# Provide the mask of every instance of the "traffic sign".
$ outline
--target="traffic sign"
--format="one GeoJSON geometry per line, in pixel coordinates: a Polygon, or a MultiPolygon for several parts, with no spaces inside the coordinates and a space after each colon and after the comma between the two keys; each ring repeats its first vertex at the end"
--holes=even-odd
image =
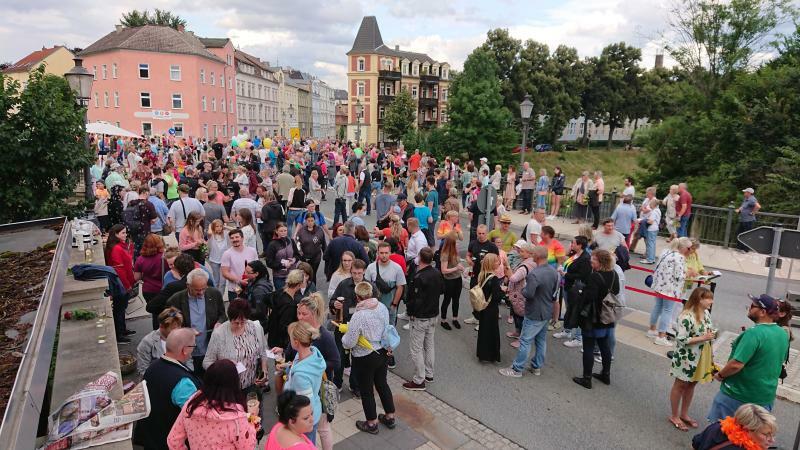
{"type": "Polygon", "coordinates": [[[175,130],[174,128],[170,128],[169,127],[168,132],[170,135],[174,135],[175,134],[175,130]]]}
{"type": "MultiPolygon", "coordinates": [[[[769,255],[773,254],[773,242],[775,238],[775,227],[761,226],[745,232],[738,235],[738,240],[743,244],[757,253],[769,255]]],[[[780,236],[780,242],[778,250],[778,256],[790,258],[800,258],[800,231],[796,230],[781,229],[780,236]]]]}

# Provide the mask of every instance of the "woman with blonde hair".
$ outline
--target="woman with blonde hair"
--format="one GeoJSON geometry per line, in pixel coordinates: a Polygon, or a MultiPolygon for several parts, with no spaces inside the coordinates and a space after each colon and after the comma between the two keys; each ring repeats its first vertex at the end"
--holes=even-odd
{"type": "Polygon", "coordinates": [[[712,342],[716,336],[710,316],[710,309],[713,304],[713,293],[706,288],[698,287],[693,291],[685,305],[683,311],[678,318],[675,350],[672,356],[672,364],[670,375],[675,379],[670,393],[671,415],[668,420],[678,430],[687,431],[688,427],[697,428],[698,423],[687,415],[692,401],[695,387],[698,382],[703,383],[712,381],[712,370],[713,365],[712,342]]]}
{"type": "Polygon", "coordinates": [[[314,428],[307,436],[312,443],[316,444],[316,433],[322,414],[322,407],[319,393],[323,374],[326,368],[326,362],[318,348],[312,346],[312,342],[320,337],[319,329],[304,321],[295,321],[288,326],[289,341],[296,354],[287,372],[287,379],[283,390],[294,390],[297,394],[307,396],[311,401],[314,420],[314,428]]]}
{"type": "Polygon", "coordinates": [[[335,291],[336,288],[342,280],[350,277],[350,270],[355,257],[351,251],[344,251],[340,259],[340,265],[337,270],[333,273],[329,282],[328,291],[328,296],[331,297],[335,291]]]}
{"type": "Polygon", "coordinates": [[[473,312],[479,320],[476,356],[482,362],[500,362],[500,340],[498,320],[499,304],[503,294],[500,279],[494,274],[501,262],[497,254],[489,253],[484,256],[481,262],[481,268],[476,285],[481,287],[485,298],[488,302],[488,306],[482,311],[473,312]]]}
{"type": "Polygon", "coordinates": [[[412,200],[420,190],[418,180],[418,175],[416,171],[410,173],[407,183],[406,190],[407,197],[412,200]]]}
{"type": "Polygon", "coordinates": [[[205,255],[202,248],[205,244],[203,232],[203,218],[198,211],[192,211],[187,217],[185,225],[179,234],[179,247],[181,251],[192,256],[195,261],[201,265],[205,264],[205,255]]]}
{"type": "Polygon", "coordinates": [[[679,223],[677,215],[676,203],[679,199],[678,190],[679,189],[678,185],[671,185],[668,193],[661,202],[662,204],[666,206],[666,210],[665,219],[666,227],[670,235],[666,242],[669,243],[673,241],[677,236],[677,230],[679,223]]]}
{"type": "Polygon", "coordinates": [[[727,417],[708,426],[702,433],[695,435],[692,441],[692,448],[696,450],[739,449],[745,449],[750,450],[771,448],[775,441],[774,437],[778,430],[777,422],[774,416],[763,407],[749,403],[740,406],[736,411],[733,417],[727,417]]]}
{"type": "Polygon", "coordinates": [[[229,247],[229,243],[225,231],[223,222],[219,219],[215,219],[210,223],[208,230],[208,246],[209,250],[208,257],[208,261],[211,268],[214,284],[217,288],[221,288],[223,279],[221,275],[221,259],[223,254],[229,247]]]}

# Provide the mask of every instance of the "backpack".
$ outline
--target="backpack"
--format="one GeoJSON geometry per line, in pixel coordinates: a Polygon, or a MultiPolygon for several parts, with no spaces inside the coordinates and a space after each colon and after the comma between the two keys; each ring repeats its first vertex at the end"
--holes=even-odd
{"type": "Polygon", "coordinates": [[[484,310],[488,306],[491,296],[486,300],[483,290],[484,285],[491,279],[495,276],[493,275],[489,275],[482,284],[472,287],[469,291],[469,297],[473,310],[479,312],[484,310]]]}
{"type": "MultiPolygon", "coordinates": [[[[525,305],[526,301],[524,296],[521,292],[517,293],[515,292],[509,295],[509,298],[513,312],[519,316],[524,316],[525,312],[525,305]]],[[[529,272],[528,267],[521,263],[517,270],[521,267],[525,269],[526,276],[525,277],[526,279],[529,272]]]]}
{"type": "Polygon", "coordinates": [[[136,201],[138,202],[133,202],[126,207],[123,212],[123,222],[130,234],[139,234],[144,231],[143,218],[147,216],[147,208],[144,201],[136,201]]]}
{"type": "MultiPolygon", "coordinates": [[[[621,317],[621,312],[624,307],[618,299],[617,294],[612,293],[611,289],[613,286],[613,278],[612,280],[611,286],[608,287],[608,291],[605,297],[603,298],[600,311],[600,322],[606,325],[610,325],[618,321],[621,317]]],[[[614,276],[616,280],[616,272],[613,272],[614,276]]]]}

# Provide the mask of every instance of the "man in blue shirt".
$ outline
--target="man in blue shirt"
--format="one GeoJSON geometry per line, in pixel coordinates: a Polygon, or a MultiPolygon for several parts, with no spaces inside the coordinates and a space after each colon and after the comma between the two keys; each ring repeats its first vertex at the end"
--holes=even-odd
{"type": "MultiPolygon", "coordinates": [[[[753,188],[747,188],[743,190],[744,197],[740,207],[734,211],[739,214],[739,223],[737,231],[737,235],[750,230],[754,227],[756,220],[755,214],[760,210],[761,206],[755,197],[753,188]]],[[[749,250],[745,245],[740,242],[737,242],[737,248],[741,251],[747,252],[749,250]]]]}
{"type": "Polygon", "coordinates": [[[435,229],[435,225],[440,216],[439,199],[439,195],[436,189],[436,179],[432,176],[428,176],[426,180],[427,193],[426,198],[426,203],[431,212],[432,221],[425,231],[426,237],[428,241],[428,245],[432,247],[434,246],[434,236],[433,230],[435,229]]]}
{"type": "Polygon", "coordinates": [[[167,217],[169,210],[164,201],[157,196],[156,188],[152,187],[150,189],[150,194],[147,200],[154,206],[157,213],[158,217],[151,225],[151,232],[158,235],[163,235],[163,228],[167,221],[167,217]]]}
{"type": "Polygon", "coordinates": [[[432,227],[433,219],[430,208],[423,202],[423,195],[419,192],[414,196],[415,206],[413,212],[415,218],[417,218],[419,222],[419,226],[427,238],[429,227],[432,227]]]}
{"type": "Polygon", "coordinates": [[[614,219],[614,226],[615,230],[621,233],[625,238],[626,243],[630,245],[630,234],[637,216],[636,210],[632,203],[632,196],[625,195],[622,202],[617,207],[612,214],[611,219],[614,219]]]}

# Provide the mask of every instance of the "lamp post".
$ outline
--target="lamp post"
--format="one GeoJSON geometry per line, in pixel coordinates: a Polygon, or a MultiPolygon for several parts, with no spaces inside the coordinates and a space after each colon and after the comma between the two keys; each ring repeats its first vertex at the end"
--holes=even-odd
{"type": "Polygon", "coordinates": [[[282,111],[282,120],[281,133],[282,137],[285,137],[286,136],[285,132],[286,126],[286,110],[282,111]]]}
{"type": "MultiPolygon", "coordinates": [[[[74,67],[69,70],[64,76],[73,92],[75,93],[77,105],[83,109],[84,119],[84,131],[88,122],[88,106],[91,95],[91,88],[94,76],[87,69],[82,66],[82,58],[76,56],[74,59],[74,67]]],[[[85,188],[85,199],[90,202],[94,199],[93,189],[91,181],[90,167],[87,165],[84,169],[83,173],[85,188]]],[[[84,136],[84,145],[88,152],[91,152],[88,133],[84,132],[84,136]]]]}
{"type": "Polygon", "coordinates": [[[361,127],[361,117],[363,110],[363,106],[360,101],[360,99],[357,99],[356,104],[356,120],[357,124],[356,137],[356,145],[360,147],[361,127]]]}
{"type": "Polygon", "coordinates": [[[294,108],[292,104],[290,104],[288,109],[289,115],[289,124],[290,138],[291,136],[291,129],[293,128],[294,122],[294,108]]]}
{"type": "Polygon", "coordinates": [[[520,113],[523,124],[522,146],[520,153],[520,171],[524,162],[527,138],[529,123],[532,111],[533,105],[532,100],[531,102],[530,97],[527,93],[524,99],[520,105],[520,113]]]}

